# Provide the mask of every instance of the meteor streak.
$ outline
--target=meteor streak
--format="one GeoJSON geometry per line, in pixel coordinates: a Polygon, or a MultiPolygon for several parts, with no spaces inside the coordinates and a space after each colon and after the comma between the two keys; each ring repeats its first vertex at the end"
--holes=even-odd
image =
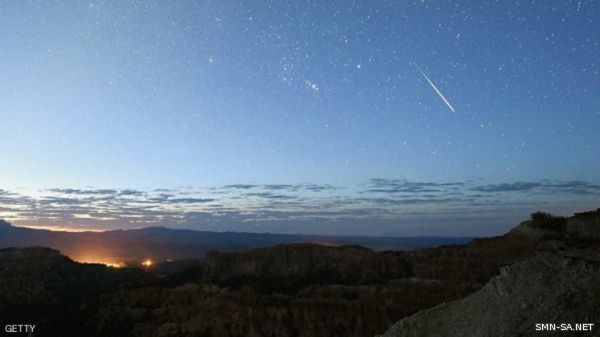
{"type": "Polygon", "coordinates": [[[452,112],[455,112],[455,110],[450,103],[441,92],[429,78],[419,66],[415,63],[414,63],[416,67],[422,75],[426,80],[448,107],[452,112]]]}

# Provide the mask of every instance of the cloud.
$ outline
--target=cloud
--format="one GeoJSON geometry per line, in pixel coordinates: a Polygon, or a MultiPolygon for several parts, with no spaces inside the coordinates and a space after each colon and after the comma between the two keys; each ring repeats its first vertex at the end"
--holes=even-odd
{"type": "Polygon", "coordinates": [[[464,183],[456,182],[439,183],[431,182],[416,182],[400,179],[374,178],[370,180],[369,188],[365,191],[375,193],[389,193],[393,194],[398,193],[417,193],[436,192],[440,192],[444,189],[448,189],[450,187],[464,186],[464,183]]]}
{"type": "Polygon", "coordinates": [[[140,196],[145,195],[145,192],[132,189],[124,189],[126,190],[121,190],[119,191],[119,195],[124,196],[140,196]]]}
{"type": "Polygon", "coordinates": [[[297,190],[300,186],[301,185],[297,185],[279,184],[266,184],[268,185],[264,185],[261,187],[267,190],[297,190]]]}
{"type": "Polygon", "coordinates": [[[16,195],[15,193],[2,189],[0,189],[0,196],[11,196],[16,195]]]}
{"type": "Polygon", "coordinates": [[[542,183],[532,182],[516,182],[514,183],[507,183],[478,186],[471,188],[473,191],[488,192],[506,192],[525,191],[529,191],[535,188],[542,186],[542,183]]]}
{"type": "Polygon", "coordinates": [[[265,184],[261,185],[253,184],[233,184],[229,185],[224,185],[221,189],[232,190],[247,190],[251,189],[269,191],[287,191],[292,192],[305,191],[316,192],[329,191],[336,190],[336,187],[328,184],[265,184]]]}
{"type": "Polygon", "coordinates": [[[257,192],[255,193],[246,193],[245,196],[256,197],[268,199],[284,199],[288,200],[295,199],[298,197],[292,196],[279,194],[275,194],[270,192],[257,192]]]}
{"type": "Polygon", "coordinates": [[[75,198],[65,197],[48,196],[44,196],[36,202],[40,204],[41,205],[59,205],[63,206],[68,205],[78,205],[87,204],[89,200],[75,198]]]}
{"type": "Polygon", "coordinates": [[[200,188],[186,187],[146,190],[130,189],[58,188],[39,191],[33,195],[21,194],[5,189],[0,189],[0,217],[31,224],[82,225],[104,228],[122,228],[160,225],[176,227],[217,230],[242,230],[264,228],[276,231],[286,231],[292,227],[303,231],[331,228],[343,231],[343,226],[387,226],[412,221],[445,221],[450,217],[458,223],[471,223],[471,218],[487,214],[499,215],[520,212],[526,215],[541,205],[546,210],[553,205],[575,205],[592,204],[600,193],[600,187],[597,183],[580,180],[546,180],[493,183],[412,181],[404,179],[373,178],[365,183],[347,186],[337,186],[326,184],[236,184],[200,188]]]}
{"type": "Polygon", "coordinates": [[[331,191],[336,190],[337,188],[331,185],[327,184],[322,185],[314,184],[305,184],[307,185],[303,185],[304,189],[314,192],[331,191]]]}
{"type": "Polygon", "coordinates": [[[458,203],[465,204],[469,204],[478,200],[475,198],[439,198],[429,197],[427,198],[368,198],[358,199],[359,201],[379,205],[410,205],[441,204],[458,203]]]}
{"type": "Polygon", "coordinates": [[[231,189],[242,189],[244,190],[253,188],[258,187],[258,185],[246,184],[234,184],[232,185],[227,185],[223,186],[224,188],[231,189]]]}
{"type": "Polygon", "coordinates": [[[568,181],[563,181],[541,180],[542,181],[528,182],[519,182],[495,184],[483,185],[472,187],[471,190],[475,191],[492,193],[503,192],[534,192],[542,194],[556,195],[567,194],[594,195],[600,194],[600,185],[585,181],[576,180],[568,181]]]}
{"type": "Polygon", "coordinates": [[[62,194],[79,195],[114,195],[118,193],[118,191],[114,189],[81,189],[63,188],[65,189],[59,188],[55,188],[47,190],[50,192],[62,194]]]}
{"type": "Polygon", "coordinates": [[[210,198],[172,198],[174,199],[169,199],[165,201],[172,204],[184,204],[203,203],[207,203],[211,202],[216,201],[216,199],[210,198]]]}

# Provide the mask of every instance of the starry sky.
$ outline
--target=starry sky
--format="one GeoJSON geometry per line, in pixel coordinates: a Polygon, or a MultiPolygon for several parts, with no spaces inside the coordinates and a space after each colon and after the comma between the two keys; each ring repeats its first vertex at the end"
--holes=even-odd
{"type": "Polygon", "coordinates": [[[0,217],[19,225],[85,229],[133,228],[160,225],[176,228],[262,232],[365,235],[494,235],[505,231],[537,209],[563,214],[600,206],[600,94],[600,11],[595,1],[13,1],[0,2],[0,152],[0,217]]]}

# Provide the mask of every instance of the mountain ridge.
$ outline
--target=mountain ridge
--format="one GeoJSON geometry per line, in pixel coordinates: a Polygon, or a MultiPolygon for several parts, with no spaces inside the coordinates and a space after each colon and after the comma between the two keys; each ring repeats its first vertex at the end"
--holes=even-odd
{"type": "Polygon", "coordinates": [[[470,241],[471,237],[409,237],[403,238],[340,236],[329,236],[294,234],[198,231],[189,229],[175,229],[164,227],[149,227],[137,229],[115,230],[100,232],[77,232],[55,231],[12,226],[7,221],[0,225],[0,247],[22,247],[36,245],[54,248],[73,258],[83,261],[93,259],[94,256],[108,257],[112,260],[135,264],[149,257],[158,261],[197,258],[201,258],[210,250],[233,251],[242,251],[261,247],[295,243],[309,242],[335,246],[339,245],[356,244],[379,250],[396,249],[408,250],[430,246],[437,246],[445,244],[462,243],[470,241]]]}

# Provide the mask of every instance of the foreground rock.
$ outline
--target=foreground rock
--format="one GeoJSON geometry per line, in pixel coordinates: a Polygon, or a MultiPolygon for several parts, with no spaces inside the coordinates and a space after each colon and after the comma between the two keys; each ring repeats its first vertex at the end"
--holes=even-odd
{"type": "Polygon", "coordinates": [[[492,337],[497,336],[539,336],[545,334],[536,330],[536,323],[569,323],[573,325],[577,323],[593,323],[597,326],[590,332],[567,332],[568,336],[600,336],[600,261],[590,260],[545,252],[538,255],[534,258],[503,269],[501,273],[479,291],[461,300],[435,307],[399,321],[382,336],[387,337],[408,337],[419,336],[423,337],[446,336],[492,337]]]}
{"type": "Polygon", "coordinates": [[[539,250],[533,258],[503,268],[500,274],[475,293],[463,299],[434,307],[398,321],[381,337],[411,337],[464,336],[474,337],[535,336],[561,334],[572,336],[600,336],[600,260],[600,210],[577,214],[569,218],[555,217],[541,213],[534,214],[531,221],[524,222],[509,233],[516,236],[540,238],[539,250]],[[565,331],[536,331],[537,325],[546,323],[565,324],[561,329],[574,329],[565,331]],[[575,331],[577,324],[594,323],[590,331],[575,331]]]}

